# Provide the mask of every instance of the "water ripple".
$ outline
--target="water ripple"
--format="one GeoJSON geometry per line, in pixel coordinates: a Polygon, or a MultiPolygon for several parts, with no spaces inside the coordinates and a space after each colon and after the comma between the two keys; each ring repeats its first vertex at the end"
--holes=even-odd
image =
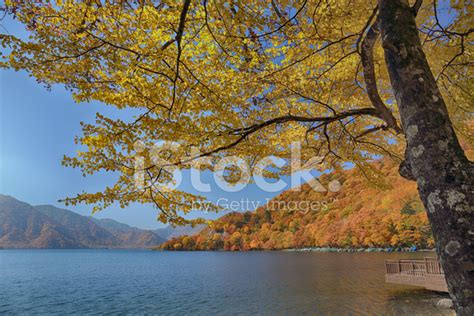
{"type": "MultiPolygon", "coordinates": [[[[0,314],[20,313],[33,314],[99,314],[222,315],[277,315],[300,314],[357,315],[377,314],[382,315],[451,315],[450,311],[435,309],[434,304],[440,296],[427,291],[407,287],[384,284],[383,263],[385,259],[398,254],[360,253],[362,254],[274,252],[229,253],[219,252],[164,252],[109,250],[17,250],[0,251],[0,314]]],[[[406,256],[416,256],[419,254],[402,254],[406,256]]]]}

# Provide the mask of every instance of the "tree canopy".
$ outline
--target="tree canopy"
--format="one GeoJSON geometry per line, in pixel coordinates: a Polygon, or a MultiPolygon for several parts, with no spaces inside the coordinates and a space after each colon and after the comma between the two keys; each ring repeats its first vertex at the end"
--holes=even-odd
{"type": "MultiPolygon", "coordinates": [[[[105,170],[119,173],[118,181],[100,192],[81,193],[65,200],[69,203],[87,202],[103,207],[115,202],[125,206],[132,202],[153,203],[160,211],[159,220],[180,223],[185,221],[171,205],[180,204],[180,211],[189,212],[193,202],[206,199],[178,190],[168,191],[154,185],[171,179],[170,169],[150,158],[154,143],[168,141],[178,145],[156,154],[177,167],[190,168],[197,157],[207,157],[212,162],[225,155],[237,155],[255,167],[255,162],[268,155],[290,158],[290,143],[301,140],[303,163],[316,156],[323,157],[320,168],[338,168],[342,162],[354,162],[369,178],[372,172],[367,162],[378,154],[402,161],[404,143],[397,105],[385,65],[377,14],[377,1],[337,0],[169,1],[7,1],[3,9],[27,26],[29,38],[25,39],[6,33],[1,35],[2,67],[25,70],[46,86],[62,85],[70,89],[76,102],[98,101],[120,109],[133,109],[136,116],[128,120],[111,118],[97,112],[96,122],[82,123],[83,134],[76,139],[83,149],[74,157],[64,157],[64,165],[80,168],[86,175],[105,170]],[[137,168],[144,171],[145,185],[137,189],[134,178],[137,168]],[[136,165],[137,154],[145,160],[136,165]]],[[[468,37],[472,31],[472,2],[452,0],[450,5],[417,1],[411,4],[416,15],[423,47],[458,134],[471,142],[473,105],[472,46],[468,37]]],[[[266,170],[266,176],[272,177],[289,172],[289,168],[266,170]]],[[[212,169],[212,163],[201,167],[212,169]]]]}

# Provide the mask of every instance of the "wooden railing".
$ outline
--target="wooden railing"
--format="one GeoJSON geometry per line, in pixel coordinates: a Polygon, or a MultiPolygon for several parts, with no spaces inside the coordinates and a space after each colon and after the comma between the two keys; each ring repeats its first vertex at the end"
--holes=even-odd
{"type": "Polygon", "coordinates": [[[444,273],[438,259],[434,258],[423,258],[425,259],[411,260],[407,259],[393,260],[387,260],[385,265],[386,267],[385,281],[388,283],[400,284],[414,286],[419,286],[429,290],[444,292],[448,292],[447,284],[446,282],[444,273]]]}
{"type": "Polygon", "coordinates": [[[437,258],[426,258],[422,259],[416,259],[412,260],[408,259],[392,260],[386,260],[386,274],[399,274],[416,276],[435,275],[443,275],[444,273],[440,264],[437,258]]]}

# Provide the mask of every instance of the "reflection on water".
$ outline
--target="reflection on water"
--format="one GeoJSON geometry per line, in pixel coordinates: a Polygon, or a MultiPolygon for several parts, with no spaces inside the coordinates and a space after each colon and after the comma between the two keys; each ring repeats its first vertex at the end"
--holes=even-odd
{"type": "Polygon", "coordinates": [[[237,253],[221,252],[169,252],[97,250],[0,250],[0,312],[53,313],[118,313],[207,314],[211,313],[224,314],[328,314],[453,315],[453,311],[438,309],[433,305],[444,295],[405,286],[384,283],[384,260],[391,258],[413,258],[434,255],[421,253],[399,254],[371,253],[328,253],[260,252],[237,253]]]}

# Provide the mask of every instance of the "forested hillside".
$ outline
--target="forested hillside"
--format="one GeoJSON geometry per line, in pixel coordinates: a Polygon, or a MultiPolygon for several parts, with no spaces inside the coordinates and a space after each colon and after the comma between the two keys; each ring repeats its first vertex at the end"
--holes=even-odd
{"type": "Polygon", "coordinates": [[[378,179],[376,184],[369,180],[356,168],[350,170],[324,175],[319,179],[323,186],[336,178],[342,185],[338,192],[316,192],[307,184],[303,185],[300,191],[285,191],[265,205],[253,212],[238,213],[238,212],[228,214],[215,221],[207,228],[195,235],[175,238],[163,244],[160,248],[168,250],[244,250],[297,248],[329,246],[336,247],[403,247],[415,245],[419,247],[433,247],[433,240],[426,214],[416,192],[416,183],[405,180],[399,176],[397,164],[386,160],[373,163],[372,168],[378,179]],[[315,206],[319,205],[319,209],[294,209],[295,205],[307,206],[311,201],[315,206]]]}

